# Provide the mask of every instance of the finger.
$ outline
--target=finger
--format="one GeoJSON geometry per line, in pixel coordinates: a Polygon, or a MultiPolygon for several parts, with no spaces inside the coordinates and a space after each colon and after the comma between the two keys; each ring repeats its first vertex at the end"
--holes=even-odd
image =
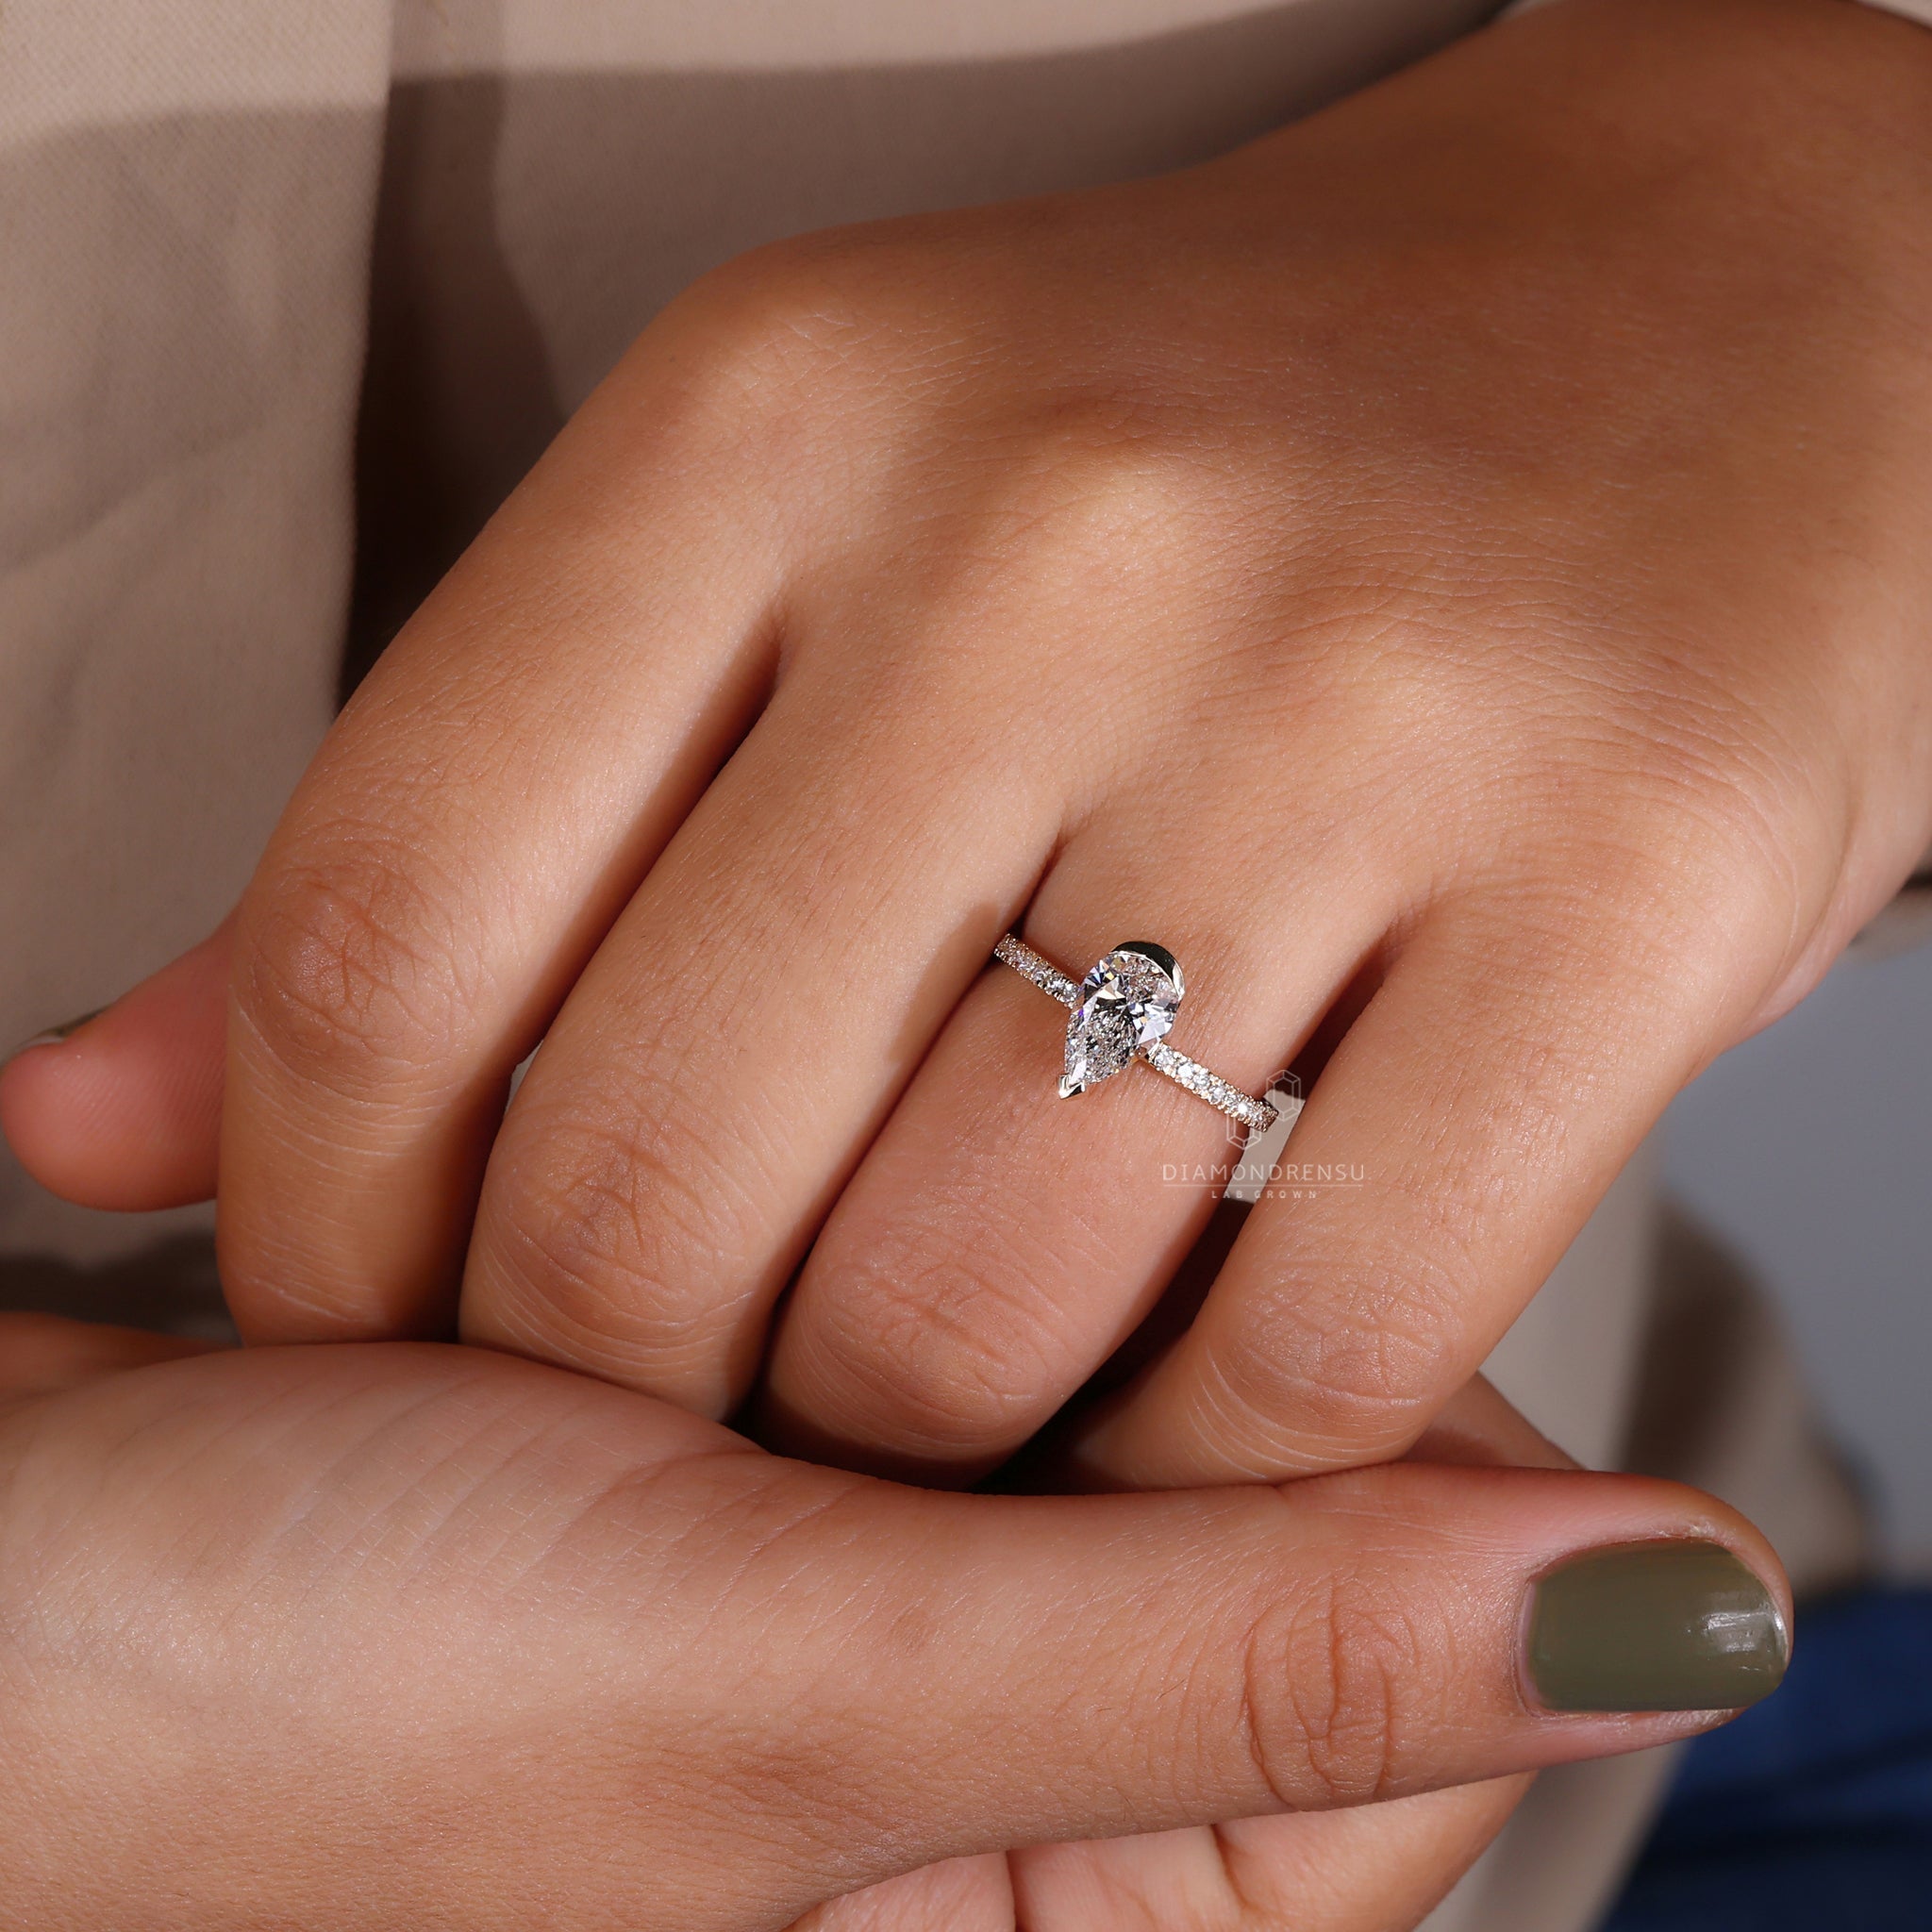
{"type": "MultiPolygon", "coordinates": [[[[1118,1926],[1212,1929],[1247,1917],[1296,1926],[1298,1932],[1374,1932],[1419,1923],[1495,1837],[1527,1790],[1527,1777],[1499,1778],[1344,1810],[1245,1820],[1197,1832],[1033,1849],[1015,1859],[1014,1890],[1024,1908],[1013,1923],[1052,1924],[1068,1932],[1114,1932],[1118,1926]]],[[[1574,1469],[1574,1461],[1537,1431],[1484,1377],[1475,1377],[1446,1403],[1408,1455],[1413,1461],[1462,1466],[1574,1469]]],[[[1048,1461],[1040,1469],[1049,1486],[1062,1478],[1048,1461]]],[[[1081,1472],[1090,1484],[1101,1474],[1089,1461],[1081,1472]]]]}
{"type": "Polygon", "coordinates": [[[1241,1820],[1199,1831],[1033,1848],[1015,1857],[1013,1889],[1021,1909],[1003,1929],[1049,1924],[1058,1932],[1221,1932],[1229,1926],[1292,1927],[1294,1932],[1382,1932],[1417,1925],[1493,1838],[1527,1788],[1528,1778],[1511,1777],[1339,1810],[1241,1820]]]}
{"type": "MultiPolygon", "coordinates": [[[[1671,1567],[1708,1542],[1653,1539],[1744,1530],[1685,1491],[1577,1474],[1404,1467],[1319,1479],[1290,1491],[1193,1492],[1165,1515],[1158,1498],[936,1500],[893,1489],[849,1491],[828,1527],[841,1552],[859,1544],[882,1555],[886,1570],[829,1565],[824,1545],[807,1535],[777,1568],[813,1623],[856,1588],[824,1630],[788,1624],[780,1638],[779,1681],[808,1686],[806,1709],[889,1742],[912,1790],[912,1814],[938,1824],[959,1806],[982,1823],[971,1836],[938,1847],[953,1854],[1042,1835],[1073,1839],[1385,1798],[1658,1740],[1683,1718],[1579,1718],[1541,1708],[1520,1648],[1536,1579],[1606,1546],[1671,1567]],[[936,1615],[913,1656],[872,1657],[854,1632],[908,1616],[915,1604],[936,1615]],[[824,1671],[841,1674],[825,1709],[824,1671]]],[[[1755,1678],[1719,1664],[1704,1696],[1756,1698],[1775,1679],[1774,1662],[1755,1678]]],[[[1624,1659],[1642,1657],[1656,1636],[1610,1612],[1605,1641],[1624,1659]]],[[[1758,1611],[1764,1643],[1783,1657],[1767,1598],[1758,1611]]]]}
{"type": "Polygon", "coordinates": [[[0,1073],[0,1127],[27,1172],[54,1193],[84,1207],[132,1211],[164,1208],[208,1199],[215,1188],[232,921],[74,1030],[22,1050],[0,1073]]]}
{"type": "MultiPolygon", "coordinates": [[[[788,1450],[932,1483],[971,1481],[1026,1441],[1137,1327],[1203,1232],[1214,1193],[1186,1177],[1234,1161],[1239,1145],[1224,1116],[1144,1066],[1130,1066],[1072,1100],[1058,1096],[1068,1010],[1004,965],[991,967],[950,1023],[831,1215],[787,1306],[774,1349],[761,1424],[788,1450]]],[[[1186,840],[1133,812],[1076,834],[1040,888],[1027,917],[1028,941],[1077,978],[1108,946],[1138,932],[1170,948],[1186,972],[1171,1041],[1257,1094],[1356,974],[1389,925],[1394,891],[1386,879],[1351,875],[1343,811],[1326,841],[1311,833],[1306,869],[1253,907],[1230,908],[1222,879],[1284,875],[1257,848],[1266,840],[1206,801],[1177,793],[1186,840]],[[1212,878],[1188,859],[1195,841],[1218,857],[1212,878]]]]}
{"type": "MultiPolygon", "coordinates": [[[[1007,1857],[964,1858],[915,1872],[828,1903],[798,1922],[792,1932],[1009,1932],[1023,1924],[1053,1925],[1059,1932],[1119,1932],[1130,1926],[1168,1932],[1207,1932],[1253,1916],[1307,1932],[1374,1932],[1418,1923],[1491,1841],[1526,1790],[1528,1778],[1511,1776],[1345,1810],[1249,1820],[1217,1827],[1025,1849],[1007,1857]]],[[[1574,1468],[1571,1459],[1541,1436],[1480,1375],[1444,1406],[1410,1454],[1413,1460],[1471,1466],[1574,1468]]]]}
{"type": "Polygon", "coordinates": [[[1132,1487],[1278,1475],[1401,1455],[1445,1395],[1472,1374],[1541,1285],[1655,1120],[1720,1031],[1728,962],[1627,910],[1607,890],[1603,903],[1474,906],[1441,914],[1407,949],[1328,1064],[1299,1123],[1280,1176],[1256,1207],[1195,1323],[1160,1361],[1091,1424],[1080,1452],[1132,1487]]]}
{"type": "Polygon", "coordinates": [[[239,916],[219,1239],[237,1322],[251,1338],[294,1340],[434,1331],[447,1324],[484,1160],[513,1068],[530,1052],[583,962],[756,708],[772,659],[773,548],[784,509],[758,500],[714,406],[677,375],[675,316],[600,390],[387,653],[336,725],[278,827],[239,916]]]}
{"type": "MultiPolygon", "coordinates": [[[[1068,1499],[977,1512],[985,1498],[933,1511],[929,1495],[901,1500],[922,1521],[917,1603],[944,1605],[914,1660],[874,1670],[841,1617],[813,1645],[805,1681],[842,1672],[838,1703],[873,1741],[891,1740],[889,1774],[915,1791],[909,1824],[926,1858],[1041,1839],[1063,1840],[1379,1800],[1661,1740],[1696,1724],[1683,1717],[1581,1718],[1542,1709],[1518,1646],[1545,1622],[1531,1598],[1578,1573],[1576,1530],[1620,1553],[1685,1520],[1687,1495],[1584,1474],[1408,1467],[1320,1479],[1284,1498],[1267,1490],[1185,1498],[1181,1515],[1159,1518],[1148,1498],[1122,1498],[1117,1520],[1068,1499]]],[[[1655,1693],[1627,1679],[1618,1697],[1754,1698],[1776,1680],[1784,1651],[1762,1598],[1763,1674],[1749,1685],[1655,1693]]],[[[1594,1628],[1618,1657],[1649,1656],[1657,1635],[1623,1614],[1621,1596],[1594,1628]]],[[[906,1551],[897,1518],[857,1513],[839,1531],[879,1550],[906,1551]]],[[[869,1628],[909,1612],[896,1588],[881,1600],[863,1585],[850,1608],[869,1628]]],[[[1679,1605],[1664,1619],[1715,1630],[1736,1607],[1728,1584],[1701,1609],[1679,1605]]],[[[1707,1543],[1677,1542],[1603,1562],[1699,1566],[1707,1543]]],[[[826,1606],[808,1543],[785,1562],[786,1587],[826,1606]]],[[[1587,1677],[1592,1661],[1579,1657],[1557,1667],[1587,1677]]]]}
{"type": "Polygon", "coordinates": [[[1407,1460],[1441,1465],[1574,1470],[1582,1466],[1529,1423],[1484,1375],[1475,1375],[1436,1411],[1423,1434],[1407,1452],[1407,1460]]]}
{"type": "MultiPolygon", "coordinates": [[[[950,1857],[1377,1800],[1664,1741],[1764,1692],[1783,1667],[1787,1600],[1768,1547],[1723,1507],[1666,1483],[1562,1472],[1395,1466],[1271,1489],[1061,1499],[933,1495],[761,1456],[724,1430],[620,1391],[475,1350],[369,1347],[246,1352],[149,1371],[43,1407],[10,1483],[9,1561],[25,1560],[31,1506],[87,1464],[87,1512],[114,1525],[113,1575],[152,1561],[178,1591],[185,1548],[204,1645],[142,1679],[154,1750],[172,1766],[235,1747],[271,1690],[279,1724],[342,1740],[368,1724],[391,1757],[373,1788],[338,1779],[329,1827],[341,1842],[407,1840],[416,1857],[442,1842],[427,1824],[568,1777],[580,1819],[625,1818],[622,1843],[651,1861],[646,1892],[667,1924],[704,1924],[722,1856],[757,1874],[758,1923],[783,1923],[828,1896],[950,1857]],[[486,1795],[469,1772],[511,1755],[526,1769],[514,1792],[486,1795]],[[435,1633],[432,1650],[374,1639],[399,1627],[435,1633]]],[[[251,1785],[221,1829],[258,1833],[251,1785]]]]}
{"type": "Polygon", "coordinates": [[[814,1907],[793,1923],[787,1932],[1016,1932],[1015,1902],[1007,1856],[992,1854],[946,1860],[843,1895],[814,1907]]]}
{"type": "Polygon", "coordinates": [[[0,1401],[54,1393],[135,1368],[210,1353],[224,1345],[203,1340],[163,1335],[137,1329],[75,1321],[38,1313],[0,1313],[0,1401]]]}
{"type": "Polygon", "coordinates": [[[942,704],[878,693],[874,654],[858,651],[864,676],[795,675],[687,822],[579,980],[519,1091],[491,1158],[463,1288],[464,1338],[595,1374],[715,1416],[731,1411],[750,1385],[770,1311],[841,1182],[1041,866],[1059,824],[1055,792],[999,775],[1004,754],[942,704]]]}
{"type": "Polygon", "coordinates": [[[1051,1926],[1055,1932],[1223,1932],[1231,1925],[1292,1926],[1295,1932],[1383,1932],[1418,1924],[1493,1838],[1525,1790],[1529,1779],[1514,1776],[1341,1810],[1251,1819],[1217,1826],[1023,1849],[1013,1854],[948,1860],[826,1903],[797,1921],[790,1932],[1017,1932],[1021,1926],[1051,1926]]]}
{"type": "Polygon", "coordinates": [[[1119,618],[1037,550],[998,540],[1014,521],[1012,498],[935,517],[915,555],[855,591],[809,583],[791,600],[786,676],[758,725],[708,793],[575,988],[507,1121],[492,1161],[464,1288],[465,1336],[580,1368],[720,1414],[745,1391],[765,1315],[866,1142],[1065,830],[1130,740],[1151,737],[1174,672],[1149,641],[1117,680],[1129,694],[1096,724],[1091,665],[1120,645],[1119,618]],[[991,679],[1000,641],[1050,634],[1058,646],[1024,663],[1024,703],[991,679]]]}

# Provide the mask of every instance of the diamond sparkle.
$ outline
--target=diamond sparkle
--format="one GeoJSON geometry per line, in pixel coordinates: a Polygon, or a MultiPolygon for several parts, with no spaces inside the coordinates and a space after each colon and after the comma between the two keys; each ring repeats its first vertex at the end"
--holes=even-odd
{"type": "Polygon", "coordinates": [[[1106,954],[1086,975],[1067,1030],[1059,1091],[1062,1099],[1079,1094],[1124,1068],[1138,1052],[1163,1040],[1172,1027],[1183,992],[1182,974],[1172,955],[1150,941],[1126,941],[1106,954]]]}
{"type": "MultiPolygon", "coordinates": [[[[1254,1098],[1167,1043],[1162,1038],[1136,1050],[1132,1056],[1254,1132],[1267,1132],[1277,1121],[1277,1110],[1271,1101],[1254,1098]]],[[[997,940],[993,956],[1066,1008],[1077,1009],[1083,1006],[1087,990],[1010,931],[997,940]]],[[[1126,942],[1115,952],[1136,952],[1170,974],[1177,1002],[1183,975],[1172,955],[1149,942],[1126,942]]],[[[1301,1106],[1297,1095],[1292,1102],[1297,1115],[1301,1106]]]]}

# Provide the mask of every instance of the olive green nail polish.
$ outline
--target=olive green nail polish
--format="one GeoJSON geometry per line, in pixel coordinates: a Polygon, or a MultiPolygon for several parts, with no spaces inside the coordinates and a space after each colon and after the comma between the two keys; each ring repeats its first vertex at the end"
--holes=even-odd
{"type": "Polygon", "coordinates": [[[43,1031],[20,1044],[7,1058],[11,1058],[37,1047],[63,1041],[108,1009],[105,1006],[43,1031]]]}
{"type": "Polygon", "coordinates": [[[1541,1578],[1536,1587],[1528,1633],[1527,1671],[1542,1704],[1557,1711],[1638,1711],[1740,1708],[1774,1690],[1786,1670],[1790,1645],[1782,1613],[1762,1582],[1730,1552],[1712,1542],[1659,1541],[1599,1549],[1569,1560],[1541,1578]]]}

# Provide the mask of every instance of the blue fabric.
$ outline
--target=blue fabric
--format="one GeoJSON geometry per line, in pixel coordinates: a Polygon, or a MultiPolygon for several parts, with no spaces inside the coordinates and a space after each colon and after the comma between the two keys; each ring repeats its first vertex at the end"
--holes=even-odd
{"type": "Polygon", "coordinates": [[[1812,1607],[1802,1616],[1792,1665],[1778,1693],[1690,1748],[1652,1838],[1603,1932],[1932,1932],[1932,1591],[1870,1591],[1812,1607]]]}

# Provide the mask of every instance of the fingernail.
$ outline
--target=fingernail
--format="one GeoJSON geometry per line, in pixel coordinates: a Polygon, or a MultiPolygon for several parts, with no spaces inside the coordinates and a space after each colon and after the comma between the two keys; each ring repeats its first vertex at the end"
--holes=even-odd
{"type": "Polygon", "coordinates": [[[43,1031],[20,1044],[8,1056],[9,1059],[35,1048],[63,1041],[108,1009],[105,1006],[43,1031]]]}
{"type": "Polygon", "coordinates": [[[1741,1708],[1771,1693],[1782,1679],[1790,1654],[1789,1635],[1779,1607],[1760,1580],[1726,1548],[1707,1541],[1659,1541],[1600,1549],[1567,1561],[1542,1577],[1536,1586],[1528,1640],[1527,1670],[1541,1703],[1557,1711],[1640,1711],[1741,1708]]]}

